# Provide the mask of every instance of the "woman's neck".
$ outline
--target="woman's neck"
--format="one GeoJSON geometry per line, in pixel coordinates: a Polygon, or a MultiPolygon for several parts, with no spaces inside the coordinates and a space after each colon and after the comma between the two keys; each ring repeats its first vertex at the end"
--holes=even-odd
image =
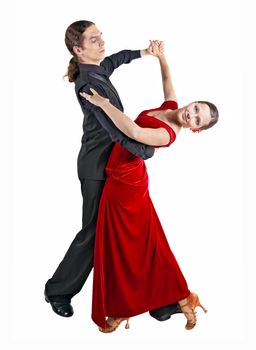
{"type": "Polygon", "coordinates": [[[174,110],[167,110],[165,116],[166,116],[166,120],[170,123],[173,123],[179,125],[178,120],[178,114],[177,116],[178,109],[174,110]]]}
{"type": "Polygon", "coordinates": [[[180,131],[181,127],[181,125],[178,119],[178,113],[179,109],[175,109],[177,110],[167,110],[165,115],[167,123],[168,122],[175,130],[177,134],[180,131]]]}

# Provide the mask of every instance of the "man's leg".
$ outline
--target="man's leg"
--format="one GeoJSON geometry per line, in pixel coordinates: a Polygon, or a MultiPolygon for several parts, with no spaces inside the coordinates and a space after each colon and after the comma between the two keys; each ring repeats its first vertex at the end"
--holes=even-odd
{"type": "Polygon", "coordinates": [[[45,286],[45,294],[50,302],[56,301],[57,302],[70,303],[71,298],[80,291],[92,269],[93,265],[93,256],[95,232],[98,210],[100,199],[105,181],[97,180],[89,180],[85,179],[81,181],[81,187],[83,198],[83,228],[76,236],[70,246],[63,259],[56,270],[51,279],[48,280],[45,286]]]}
{"type": "Polygon", "coordinates": [[[156,309],[152,310],[149,312],[151,316],[159,321],[164,321],[170,319],[171,315],[175,314],[176,313],[182,313],[179,303],[175,303],[177,304],[170,304],[156,309]]]}

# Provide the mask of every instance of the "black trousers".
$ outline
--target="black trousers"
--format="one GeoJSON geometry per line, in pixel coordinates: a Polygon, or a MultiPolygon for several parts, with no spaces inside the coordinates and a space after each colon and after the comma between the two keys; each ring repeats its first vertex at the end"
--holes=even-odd
{"type": "Polygon", "coordinates": [[[45,293],[50,300],[60,301],[65,300],[70,301],[72,297],[80,291],[89,275],[93,267],[93,257],[95,233],[96,223],[99,203],[105,181],[84,179],[79,181],[81,182],[81,190],[83,198],[82,229],[78,232],[67,251],[63,259],[57,268],[51,279],[48,280],[45,286],[45,293]]]}
{"type": "MultiPolygon", "coordinates": [[[[63,259],[52,276],[45,285],[45,293],[50,300],[59,301],[70,302],[72,297],[78,293],[82,288],[90,273],[93,267],[93,261],[94,243],[98,209],[101,196],[105,181],[97,180],[84,179],[79,181],[81,182],[81,190],[83,198],[83,206],[82,229],[78,232],[67,251],[63,259]]],[[[169,318],[171,314],[181,312],[178,304],[174,304],[150,311],[151,316],[159,320],[164,320],[169,318]]]]}

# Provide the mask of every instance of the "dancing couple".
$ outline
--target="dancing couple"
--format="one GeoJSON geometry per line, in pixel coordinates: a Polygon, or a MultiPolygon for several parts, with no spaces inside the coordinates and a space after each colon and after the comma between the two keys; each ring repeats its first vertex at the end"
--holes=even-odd
{"type": "Polygon", "coordinates": [[[150,315],[160,321],[168,320],[174,313],[183,313],[187,320],[185,328],[191,330],[196,324],[196,307],[200,306],[206,312],[195,293],[191,293],[179,266],[171,250],[149,194],[148,185],[148,177],[145,160],[153,156],[157,148],[170,146],[176,139],[182,128],[189,128],[194,132],[211,128],[218,120],[218,111],[214,104],[206,101],[193,102],[183,107],[179,107],[174,89],[168,64],[164,54],[164,45],[162,41],[151,41],[149,47],[143,50],[124,50],[105,58],[105,49],[102,34],[92,21],[79,21],[71,24],[66,30],[65,43],[72,56],[67,73],[69,81],[75,83],[75,92],[84,114],[82,144],[78,157],[78,171],[83,199],[82,230],[76,235],[67,252],[52,277],[45,285],[45,298],[51,305],[54,312],[61,316],[68,317],[73,315],[71,300],[81,289],[94,266],[93,285],[92,318],[102,332],[108,333],[114,331],[124,320],[129,328],[128,319],[148,311],[150,315]],[[160,106],[142,111],[135,121],[124,114],[120,98],[109,78],[116,68],[146,55],[154,55],[158,60],[161,70],[164,101],[160,106]]]}

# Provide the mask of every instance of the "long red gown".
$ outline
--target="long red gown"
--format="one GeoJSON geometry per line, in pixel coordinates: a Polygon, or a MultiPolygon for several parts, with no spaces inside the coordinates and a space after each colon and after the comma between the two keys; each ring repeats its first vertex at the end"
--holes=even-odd
{"type": "MultiPolygon", "coordinates": [[[[190,293],[185,279],[171,250],[150,197],[148,187],[148,177],[145,162],[116,143],[112,151],[106,167],[107,177],[100,202],[96,230],[94,254],[93,295],[92,306],[92,319],[99,326],[104,329],[106,317],[131,317],[165,305],[175,303],[180,300],[187,297],[190,293]]],[[[142,112],[135,121],[141,127],[157,128],[164,127],[170,135],[170,142],[163,147],[169,146],[176,139],[176,134],[170,126],[157,118],[147,115],[148,111],[158,110],[177,109],[177,103],[173,101],[165,101],[160,107],[142,112]]]]}

